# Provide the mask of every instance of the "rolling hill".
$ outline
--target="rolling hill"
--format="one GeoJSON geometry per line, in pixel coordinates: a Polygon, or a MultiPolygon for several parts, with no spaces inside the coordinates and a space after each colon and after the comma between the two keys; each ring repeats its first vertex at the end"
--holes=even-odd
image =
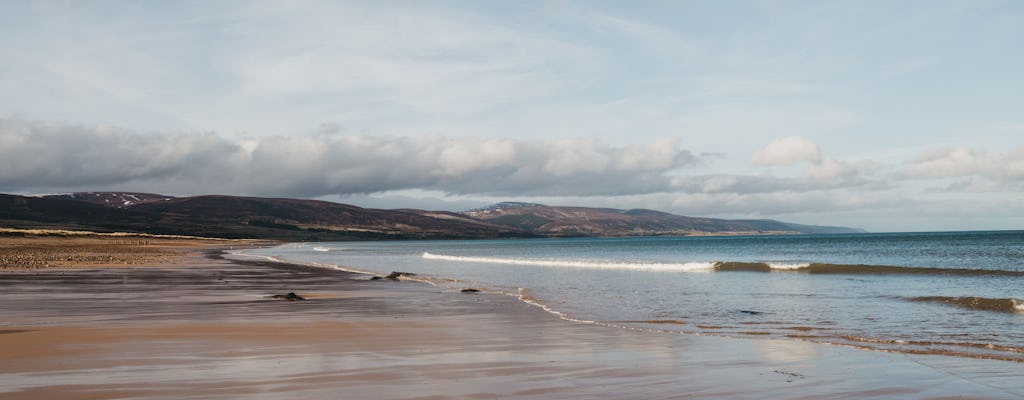
{"type": "Polygon", "coordinates": [[[57,195],[38,196],[0,195],[0,227],[139,232],[233,238],[253,238],[299,241],[408,239],[466,239],[528,237],[677,235],[714,234],[845,233],[858,231],[848,228],[799,225],[770,220],[730,220],[688,217],[650,210],[624,210],[576,207],[556,207],[530,203],[502,203],[461,213],[409,209],[381,210],[316,200],[211,195],[190,197],[178,197],[132,192],[85,192],[57,195]]]}
{"type": "Polygon", "coordinates": [[[546,236],[637,236],[715,234],[806,234],[863,232],[852,228],[792,224],[773,220],[731,220],[682,216],[658,211],[641,209],[623,210],[603,208],[568,207],[548,206],[530,203],[499,203],[488,207],[465,211],[466,215],[481,220],[546,236]]]}
{"type": "Polygon", "coordinates": [[[533,235],[518,230],[477,220],[455,213],[414,210],[380,210],[315,200],[221,196],[174,197],[149,194],[98,192],[35,197],[0,194],[0,226],[19,228],[84,229],[100,231],[121,231],[233,238],[255,238],[285,240],[341,240],[529,237],[533,235]],[[125,198],[147,199],[126,204],[125,198]]]}

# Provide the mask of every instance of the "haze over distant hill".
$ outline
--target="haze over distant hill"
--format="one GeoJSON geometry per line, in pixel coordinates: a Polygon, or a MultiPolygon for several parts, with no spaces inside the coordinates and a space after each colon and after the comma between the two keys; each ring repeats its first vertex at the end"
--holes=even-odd
{"type": "Polygon", "coordinates": [[[862,230],[842,227],[800,225],[772,220],[732,220],[681,216],[658,211],[642,209],[623,210],[603,208],[567,207],[546,206],[540,204],[508,202],[471,210],[463,213],[477,219],[546,236],[630,236],[663,235],[727,234],[785,233],[801,234],[822,233],[854,233],[862,230]]]}
{"type": "Polygon", "coordinates": [[[806,226],[768,220],[730,220],[686,217],[650,210],[622,210],[576,207],[553,207],[530,203],[502,203],[461,213],[409,209],[381,210],[315,200],[208,195],[191,197],[176,197],[154,194],[126,192],[84,192],[67,194],[40,196],[0,195],[0,226],[20,228],[49,228],[141,232],[235,238],[259,238],[285,240],[431,239],[573,236],[613,236],[782,233],[842,233],[859,231],[851,228],[806,226]]]}

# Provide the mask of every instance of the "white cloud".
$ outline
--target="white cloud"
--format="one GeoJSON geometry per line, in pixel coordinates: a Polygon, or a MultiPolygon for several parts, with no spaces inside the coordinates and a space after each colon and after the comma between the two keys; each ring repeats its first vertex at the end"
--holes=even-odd
{"type": "Polygon", "coordinates": [[[763,148],[755,152],[752,159],[753,164],[763,166],[788,166],[803,162],[817,163],[821,161],[821,151],[815,143],[805,137],[795,136],[790,136],[775,140],[763,148]]]}
{"type": "Polygon", "coordinates": [[[514,141],[502,139],[484,139],[476,142],[449,140],[441,144],[442,148],[439,152],[437,162],[441,170],[437,172],[443,175],[454,176],[465,174],[477,170],[491,169],[513,164],[520,158],[519,147],[514,141]]]}
{"type": "Polygon", "coordinates": [[[35,122],[3,117],[0,124],[0,190],[13,191],[54,188],[59,190],[122,187],[173,194],[222,193],[308,197],[332,194],[371,193],[408,189],[433,190],[456,194],[464,193],[506,195],[540,194],[588,196],[666,191],[670,183],[667,172],[696,163],[696,156],[671,141],[617,147],[603,144],[594,138],[519,141],[503,139],[424,137],[379,137],[356,134],[306,134],[254,137],[238,140],[211,133],[144,134],[106,126],[87,128],[57,123],[35,122]]]}
{"type": "Polygon", "coordinates": [[[1024,187],[1024,144],[1002,152],[995,152],[987,150],[967,147],[949,147],[926,152],[905,164],[902,174],[907,178],[928,179],[963,178],[951,184],[947,189],[954,191],[983,191],[1018,190],[1024,187]]]}
{"type": "Polygon", "coordinates": [[[804,171],[803,176],[811,180],[818,182],[834,182],[840,180],[856,179],[861,172],[850,164],[827,157],[825,157],[812,164],[804,171]]]}
{"type": "MultiPolygon", "coordinates": [[[[1024,146],[1004,152],[949,148],[929,152],[905,165],[903,174],[893,174],[886,166],[865,161],[849,162],[825,156],[790,175],[758,174],[692,174],[702,160],[673,140],[618,146],[608,145],[595,138],[537,140],[393,136],[376,136],[328,131],[282,136],[265,136],[234,139],[210,132],[142,133],[111,126],[87,127],[0,117],[0,191],[13,192],[91,190],[130,190],[182,195],[212,193],[351,199],[366,205],[415,207],[415,193],[429,193],[423,207],[453,207],[510,199],[556,204],[655,209],[697,216],[768,218],[797,218],[796,222],[848,225],[876,229],[887,222],[878,215],[898,216],[900,209],[926,223],[929,213],[962,215],[966,219],[982,217],[976,212],[944,210],[942,204],[1003,204],[981,196],[980,192],[1019,190],[1024,172],[1024,146]],[[938,193],[927,191],[926,183],[938,179],[956,179],[938,193]],[[858,218],[875,221],[871,224],[858,223],[858,218]],[[830,220],[837,215],[847,219],[830,220]]],[[[928,222],[935,228],[961,226],[962,220],[928,222]]],[[[1010,219],[991,226],[1004,226],[1010,219]]]]}
{"type": "MultiPolygon", "coordinates": [[[[764,171],[760,174],[747,176],[731,181],[736,193],[763,193],[787,191],[804,192],[820,190],[873,186],[877,187],[884,186],[882,182],[868,178],[880,168],[877,163],[866,161],[852,163],[825,156],[817,144],[805,137],[791,136],[778,139],[754,152],[752,159],[753,165],[788,167],[804,164],[802,172],[795,176],[776,176],[772,170],[764,171]]],[[[717,189],[712,192],[723,192],[722,180],[718,180],[713,186],[717,189]]]]}
{"type": "Polygon", "coordinates": [[[913,176],[926,177],[939,177],[971,175],[985,168],[987,155],[985,151],[960,147],[933,150],[918,157],[908,165],[908,173],[913,176]]]}

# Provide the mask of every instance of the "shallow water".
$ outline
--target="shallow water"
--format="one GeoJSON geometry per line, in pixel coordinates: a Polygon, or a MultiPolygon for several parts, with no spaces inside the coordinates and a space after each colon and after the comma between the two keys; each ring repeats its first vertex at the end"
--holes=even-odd
{"type": "Polygon", "coordinates": [[[736,337],[771,337],[839,344],[879,350],[1024,361],[1024,231],[930,233],[713,237],[662,237],[463,241],[351,242],[286,245],[247,252],[297,262],[336,265],[379,274],[400,271],[412,272],[452,289],[472,287],[522,296],[568,318],[626,327],[736,337]]]}

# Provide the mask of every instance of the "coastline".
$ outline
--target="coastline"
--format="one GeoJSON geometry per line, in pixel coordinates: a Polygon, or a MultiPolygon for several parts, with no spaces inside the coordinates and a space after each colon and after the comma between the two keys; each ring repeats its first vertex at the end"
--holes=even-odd
{"type": "Polygon", "coordinates": [[[222,256],[224,244],[188,247],[184,255],[113,268],[101,265],[0,272],[0,351],[6,362],[0,365],[0,399],[63,398],[308,398],[331,397],[362,398],[757,398],[942,398],[1011,399],[1024,393],[1019,363],[876,352],[797,341],[719,338],[625,329],[569,322],[509,296],[457,292],[409,281],[369,281],[367,275],[277,262],[228,259],[222,256]],[[285,301],[268,297],[292,291],[307,301],[285,301]]]}

